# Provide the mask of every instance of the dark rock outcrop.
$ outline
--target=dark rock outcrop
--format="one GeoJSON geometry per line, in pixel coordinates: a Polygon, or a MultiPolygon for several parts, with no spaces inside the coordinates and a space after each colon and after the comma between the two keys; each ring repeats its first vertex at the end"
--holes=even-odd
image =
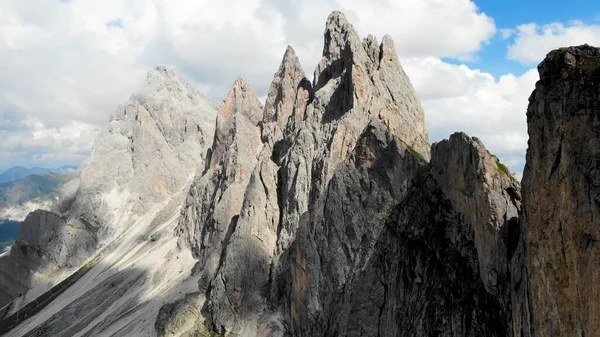
{"type": "Polygon", "coordinates": [[[10,254],[0,259],[0,308],[19,296],[24,303],[35,298],[25,299],[27,291],[38,283],[49,277],[59,269],[76,267],[83,263],[96,248],[97,240],[95,229],[83,222],[70,222],[54,213],[42,210],[38,210],[29,214],[22,223],[17,240],[10,250],[10,254]]]}
{"type": "Polygon", "coordinates": [[[519,186],[511,177],[498,169],[497,159],[490,154],[477,139],[472,139],[458,132],[446,140],[433,146],[431,164],[420,171],[404,197],[398,200],[387,215],[381,219],[385,226],[375,245],[374,252],[366,266],[359,274],[352,297],[352,308],[345,332],[339,335],[359,336],[511,336],[510,263],[509,241],[506,233],[516,224],[519,205],[519,186]],[[514,191],[514,197],[509,196],[508,190],[514,191]]]}
{"type": "Polygon", "coordinates": [[[585,45],[577,47],[562,48],[549,53],[544,61],[538,67],[540,78],[532,95],[527,113],[528,130],[530,137],[523,179],[523,217],[526,234],[526,242],[535,328],[538,336],[596,336],[600,330],[600,267],[600,244],[600,143],[600,49],[585,45]]]}

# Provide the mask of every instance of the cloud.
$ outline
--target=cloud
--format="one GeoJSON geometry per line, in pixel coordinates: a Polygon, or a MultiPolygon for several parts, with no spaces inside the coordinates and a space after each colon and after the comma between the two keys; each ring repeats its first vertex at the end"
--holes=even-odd
{"type": "Polygon", "coordinates": [[[538,76],[537,70],[532,69],[519,76],[508,74],[495,79],[491,74],[471,69],[464,65],[451,65],[434,58],[413,58],[403,61],[404,67],[421,99],[426,112],[426,120],[430,135],[430,139],[434,142],[446,138],[455,131],[463,131],[470,135],[479,137],[489,150],[498,156],[514,172],[522,171],[524,164],[524,155],[527,148],[526,112],[528,103],[528,98],[535,86],[538,76]]]}
{"type": "Polygon", "coordinates": [[[511,60],[515,60],[527,65],[531,65],[541,62],[547,53],[554,49],[575,45],[587,44],[600,46],[600,25],[587,25],[579,21],[574,21],[566,25],[558,22],[545,25],[539,25],[535,23],[524,24],[517,27],[515,41],[508,46],[507,58],[511,60]]]}
{"type": "Polygon", "coordinates": [[[170,1],[116,0],[92,1],[3,0],[0,12],[0,56],[3,60],[0,84],[0,162],[7,166],[19,164],[48,166],[52,163],[76,164],[87,155],[97,131],[104,126],[114,109],[140,88],[147,70],[158,64],[172,65],[203,92],[216,100],[222,99],[237,76],[242,76],[252,84],[258,96],[264,96],[288,44],[293,45],[309,77],[321,57],[324,22],[332,10],[342,10],[360,33],[381,36],[387,33],[394,37],[400,55],[423,100],[432,134],[439,138],[459,129],[478,135],[491,144],[508,143],[509,148],[523,152],[524,118],[513,120],[496,117],[495,121],[507,127],[495,132],[484,114],[515,117],[502,109],[524,113],[525,100],[515,90],[531,91],[518,76],[496,81],[488,74],[442,62],[441,58],[477,58],[476,54],[497,33],[493,19],[481,12],[471,0],[419,0],[366,2],[354,0],[286,0],[186,0],[170,1]],[[469,126],[477,112],[482,125],[469,126]],[[498,90],[508,91],[503,96],[498,90]]]}
{"type": "Polygon", "coordinates": [[[501,29],[499,30],[502,38],[503,39],[505,40],[511,37],[515,34],[515,31],[512,29],[501,29]]]}

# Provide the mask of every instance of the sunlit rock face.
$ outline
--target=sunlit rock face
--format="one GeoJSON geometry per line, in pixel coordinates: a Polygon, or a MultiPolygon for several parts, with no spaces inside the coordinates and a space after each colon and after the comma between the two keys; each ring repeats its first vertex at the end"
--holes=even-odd
{"type": "Polygon", "coordinates": [[[117,110],[109,125],[101,131],[94,144],[91,156],[84,163],[79,171],[80,182],[67,213],[71,217],[83,219],[101,230],[100,235],[109,239],[115,234],[127,228],[133,218],[146,212],[149,205],[158,203],[171,196],[187,183],[199,166],[203,166],[214,130],[215,111],[212,103],[195,90],[186,80],[169,68],[159,66],[148,73],[148,84],[141,93],[135,95],[117,110]]]}
{"type": "MultiPolygon", "coordinates": [[[[91,260],[98,261],[99,257],[105,257],[96,270],[110,268],[108,255],[121,254],[119,258],[133,266],[136,254],[143,250],[141,242],[168,223],[181,207],[183,190],[187,191],[191,179],[200,167],[204,169],[207,152],[214,134],[216,113],[213,103],[200,94],[182,77],[169,68],[157,67],[147,74],[147,84],[116,111],[108,125],[99,133],[90,156],[80,168],[76,178],[64,185],[57,195],[58,199],[50,212],[33,211],[24,221],[18,240],[9,254],[0,258],[0,264],[4,266],[0,283],[0,305],[10,303],[10,309],[5,313],[18,315],[17,310],[57,286],[91,260]],[[130,246],[125,250],[121,249],[126,243],[130,246]]],[[[90,289],[110,275],[104,274],[88,285],[90,289]]],[[[63,314],[56,319],[69,320],[73,314],[63,314]]],[[[173,228],[169,228],[169,235],[162,238],[173,237],[173,228]]],[[[61,321],[64,326],[75,323],[61,321]]],[[[149,276],[153,272],[145,271],[149,276]]]]}

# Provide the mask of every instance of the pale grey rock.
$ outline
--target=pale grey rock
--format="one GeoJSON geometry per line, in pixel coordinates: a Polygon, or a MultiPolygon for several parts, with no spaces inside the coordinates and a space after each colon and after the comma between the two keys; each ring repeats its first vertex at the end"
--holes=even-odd
{"type": "Polygon", "coordinates": [[[382,220],[396,200],[404,198],[411,180],[426,162],[409,150],[408,146],[396,137],[380,122],[374,121],[365,128],[348,160],[338,165],[325,193],[324,204],[313,203],[301,220],[298,235],[286,254],[287,259],[282,263],[283,276],[277,286],[282,296],[282,308],[289,316],[289,334],[295,336],[307,336],[328,335],[335,332],[341,336],[346,335],[351,313],[351,298],[357,275],[370,260],[375,243],[384,228],[382,220]]]}
{"type": "Polygon", "coordinates": [[[225,328],[221,331],[226,331],[245,336],[251,336],[261,329],[263,312],[268,308],[267,297],[265,293],[270,280],[270,266],[274,257],[279,217],[279,207],[277,197],[277,167],[267,156],[254,169],[244,195],[244,203],[239,215],[235,229],[229,240],[220,269],[212,284],[210,295],[210,305],[215,326],[225,328]]]}
{"type": "Polygon", "coordinates": [[[177,230],[180,240],[180,245],[188,245],[199,260],[202,275],[200,287],[204,290],[208,288],[222,262],[222,256],[236,227],[244,200],[244,193],[257,163],[263,146],[261,139],[261,131],[258,124],[263,114],[263,108],[250,86],[243,79],[237,78],[228,95],[218,108],[216,131],[206,172],[200,172],[195,178],[188,195],[177,230]]]}
{"type": "Polygon", "coordinates": [[[295,131],[295,125],[304,119],[303,112],[310,97],[310,86],[306,86],[307,80],[293,49],[288,47],[282,60],[279,70],[275,75],[267,99],[261,124],[261,138],[264,143],[263,148],[243,196],[244,203],[238,217],[235,228],[224,251],[221,268],[212,283],[209,302],[214,324],[222,332],[226,331],[247,336],[254,336],[260,331],[264,332],[280,328],[280,320],[264,313],[268,311],[268,291],[271,275],[271,265],[276,257],[276,247],[280,218],[280,210],[278,163],[286,153],[295,131]]]}
{"type": "Polygon", "coordinates": [[[168,303],[161,308],[155,322],[155,329],[158,337],[175,337],[173,336],[189,337],[198,336],[199,332],[210,337],[212,326],[207,326],[209,322],[202,322],[198,319],[202,316],[202,307],[204,303],[204,298],[203,294],[196,292],[187,295],[182,299],[173,303],[168,303]]]}
{"type": "Polygon", "coordinates": [[[132,96],[128,102],[118,109],[110,123],[98,136],[94,144],[91,156],[84,163],[79,170],[80,183],[67,214],[73,218],[82,218],[102,230],[101,236],[107,238],[125,228],[130,222],[132,215],[140,215],[152,205],[166,199],[186,184],[192,175],[196,173],[198,166],[203,167],[206,153],[210,145],[205,140],[213,133],[215,112],[208,100],[200,94],[184,79],[171,69],[164,67],[158,67],[148,73],[148,85],[142,93],[132,96]]]}
{"type": "MultiPolygon", "coordinates": [[[[393,44],[387,37],[381,46],[371,38],[363,42],[341,13],[335,12],[329,18],[325,34],[325,51],[315,73],[315,90],[306,80],[293,50],[288,48],[272,83],[260,124],[263,147],[259,155],[239,163],[242,168],[254,168],[249,180],[235,187],[230,182],[232,175],[226,172],[215,175],[212,170],[220,171],[219,164],[212,158],[207,171],[191,189],[179,231],[184,241],[189,243],[200,261],[201,282],[200,289],[207,292],[207,306],[215,332],[265,336],[283,334],[291,323],[280,310],[286,310],[280,287],[274,279],[289,271],[290,246],[295,241],[298,228],[305,228],[311,236],[300,250],[315,251],[325,238],[324,232],[309,232],[324,220],[326,205],[343,196],[341,192],[327,192],[334,176],[345,184],[353,184],[345,193],[359,196],[365,180],[377,185],[359,200],[352,199],[352,205],[358,207],[353,217],[355,230],[367,236],[362,243],[354,243],[352,257],[339,256],[346,237],[332,238],[331,262],[322,268],[315,266],[315,278],[327,282],[331,275],[338,277],[336,289],[343,287],[355,268],[367,259],[369,247],[373,245],[381,226],[373,226],[374,219],[407,190],[408,183],[419,167],[425,164],[430,150],[421,106],[395,55],[393,44]],[[380,178],[362,177],[369,170],[354,163],[372,159],[377,162],[380,178]],[[396,158],[385,164],[367,149],[371,146],[396,158]],[[389,74],[379,74],[380,67],[385,67],[389,74]],[[350,270],[334,270],[345,266],[350,270]]],[[[231,122],[218,122],[212,154],[217,158],[239,156],[235,144],[252,143],[252,139],[233,129],[231,122]]],[[[328,310],[337,310],[331,298],[320,302],[318,295],[331,291],[311,284],[315,292],[306,301],[315,303],[317,309],[298,307],[302,315],[323,317],[324,313],[318,306],[328,306],[328,310]]],[[[328,214],[341,231],[344,226],[340,221],[342,213],[328,214]]],[[[335,204],[336,212],[349,211],[339,204],[335,204]]],[[[343,300],[339,306],[349,307],[343,300]]],[[[229,102],[240,102],[233,99],[225,99],[229,102]]],[[[219,121],[231,120],[218,117],[219,121]]]]}
{"type": "Polygon", "coordinates": [[[293,144],[282,165],[284,181],[282,192],[285,201],[278,250],[284,250],[293,240],[300,215],[308,210],[309,190],[313,190],[313,198],[321,198],[337,165],[345,160],[353,150],[360,135],[371,120],[377,120],[387,127],[394,136],[407,144],[427,160],[430,152],[429,140],[424,120],[424,112],[408,78],[402,70],[390,37],[385,37],[382,44],[378,45],[373,37],[361,41],[357,33],[341,12],[333,12],[328,19],[324,35],[325,43],[322,59],[317,66],[314,78],[314,95],[306,109],[305,122],[299,125],[293,144]],[[309,188],[309,181],[314,176],[313,186],[309,188]],[[285,200],[292,195],[295,201],[285,200]]]}
{"type": "Polygon", "coordinates": [[[275,121],[280,130],[285,130],[287,125],[296,120],[302,120],[305,104],[301,103],[297,104],[297,98],[301,83],[307,79],[298,58],[293,48],[289,45],[285,53],[279,69],[275,75],[270,87],[265,104],[264,113],[262,120],[266,123],[275,121]],[[295,120],[289,120],[293,116],[295,120]]]}
{"type": "Polygon", "coordinates": [[[227,97],[221,104],[218,111],[216,125],[216,130],[213,143],[211,150],[211,158],[209,167],[213,169],[223,161],[224,153],[230,150],[229,147],[236,139],[235,132],[244,132],[245,128],[238,126],[237,112],[245,118],[243,120],[253,126],[257,126],[262,119],[262,112],[263,108],[252,89],[242,78],[237,78],[227,97]]]}
{"type": "Polygon", "coordinates": [[[31,213],[21,231],[18,242],[8,257],[0,258],[0,263],[7,263],[17,267],[7,269],[0,286],[5,303],[21,295],[30,301],[73,272],[99,248],[105,247],[153,208],[158,207],[187,185],[200,166],[204,168],[208,145],[206,139],[214,134],[214,120],[216,112],[209,101],[195,90],[188,82],[169,68],[159,66],[148,73],[146,87],[118,109],[106,128],[100,132],[93,146],[92,154],[80,168],[76,178],[65,186],[59,193],[60,199],[54,209],[59,214],[31,213]]]}
{"type": "Polygon", "coordinates": [[[288,47],[273,81],[263,110],[249,86],[239,78],[222,105],[217,120],[217,128],[210,167],[192,187],[186,208],[179,226],[181,235],[191,244],[200,261],[198,268],[201,274],[200,289],[209,289],[207,305],[213,326],[219,331],[227,331],[248,336],[255,334],[265,325],[261,313],[266,310],[267,298],[264,291],[270,279],[270,268],[275,252],[279,221],[278,163],[289,147],[290,138],[294,136],[294,125],[303,121],[303,112],[310,97],[310,87],[293,49],[288,47]],[[232,165],[250,173],[232,184],[233,174],[228,171],[232,165]],[[244,120],[259,127],[259,135],[243,133],[254,128],[243,124],[244,120]],[[251,150],[257,151],[250,159],[242,156],[251,150]]]}

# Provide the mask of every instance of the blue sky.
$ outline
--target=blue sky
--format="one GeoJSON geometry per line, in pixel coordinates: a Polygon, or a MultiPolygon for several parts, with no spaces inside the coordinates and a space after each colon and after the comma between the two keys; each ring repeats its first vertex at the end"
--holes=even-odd
{"type": "Polygon", "coordinates": [[[511,28],[524,23],[535,22],[539,24],[544,24],[558,21],[561,22],[568,22],[574,20],[582,20],[590,23],[599,19],[600,9],[597,2],[590,0],[548,0],[544,1],[520,0],[506,0],[502,1],[488,0],[481,0],[475,2],[482,11],[494,18],[497,26],[501,28],[511,28]]]}
{"type": "MultiPolygon", "coordinates": [[[[581,21],[585,24],[600,24],[600,6],[594,0],[550,0],[546,1],[536,0],[508,0],[504,1],[486,0],[480,0],[475,2],[481,11],[493,18],[498,29],[513,29],[520,25],[533,22],[542,25],[558,22],[565,24],[575,21],[581,21]]],[[[510,72],[517,74],[522,73],[530,69],[533,63],[525,65],[518,61],[507,59],[506,55],[508,45],[514,42],[514,36],[503,40],[501,33],[497,33],[491,40],[489,44],[484,44],[482,49],[477,52],[477,61],[467,61],[450,58],[444,58],[447,62],[458,64],[464,63],[474,67],[479,67],[483,70],[492,74],[497,77],[510,72]]]]}
{"type": "Polygon", "coordinates": [[[221,100],[237,76],[242,76],[252,85],[257,95],[264,100],[271,79],[287,46],[294,47],[309,78],[320,58],[325,20],[332,10],[342,10],[362,36],[390,34],[395,41],[400,59],[424,106],[431,142],[439,141],[455,131],[464,131],[483,140],[484,144],[515,172],[522,171],[527,143],[525,114],[528,98],[537,79],[536,66],[550,50],[562,46],[585,43],[600,45],[600,8],[592,1],[529,1],[405,0],[401,1],[317,0],[153,0],[72,0],[3,0],[0,5],[0,53],[3,75],[0,79],[0,170],[16,165],[56,167],[66,164],[79,164],[89,156],[96,135],[105,125],[116,108],[142,87],[147,71],[158,64],[174,67],[203,93],[216,101],[221,100]]]}

